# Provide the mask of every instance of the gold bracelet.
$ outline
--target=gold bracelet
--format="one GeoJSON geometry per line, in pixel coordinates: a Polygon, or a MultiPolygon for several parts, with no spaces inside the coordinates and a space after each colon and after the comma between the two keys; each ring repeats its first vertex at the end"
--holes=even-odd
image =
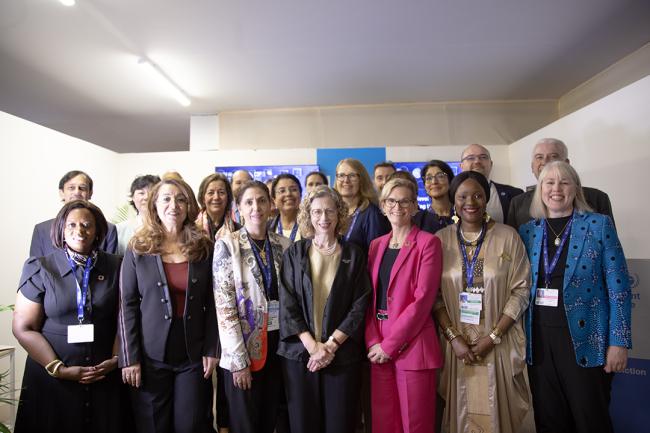
{"type": "Polygon", "coordinates": [[[46,365],[45,368],[48,374],[53,377],[57,377],[58,373],[58,370],[63,364],[62,360],[56,359],[46,365]]]}
{"type": "Polygon", "coordinates": [[[454,339],[456,338],[460,335],[453,327],[449,326],[448,327],[444,329],[444,334],[446,339],[450,342],[454,339]]]}

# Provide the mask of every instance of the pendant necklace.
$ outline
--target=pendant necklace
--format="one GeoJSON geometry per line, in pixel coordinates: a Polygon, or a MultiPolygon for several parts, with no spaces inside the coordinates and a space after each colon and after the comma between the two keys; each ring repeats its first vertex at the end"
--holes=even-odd
{"type": "Polygon", "coordinates": [[[552,232],[555,237],[554,242],[553,242],[556,247],[560,247],[561,240],[560,238],[564,231],[568,225],[572,220],[572,218],[569,218],[569,219],[565,225],[559,233],[560,234],[556,233],[548,221],[546,221],[547,226],[552,232]]]}

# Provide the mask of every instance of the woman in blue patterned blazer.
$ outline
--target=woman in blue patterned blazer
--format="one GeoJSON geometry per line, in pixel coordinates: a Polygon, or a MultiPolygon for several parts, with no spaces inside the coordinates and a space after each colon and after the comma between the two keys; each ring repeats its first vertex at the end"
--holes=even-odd
{"type": "Polygon", "coordinates": [[[631,292],[624,254],[611,219],[604,215],[592,213],[583,196],[579,177],[573,168],[565,162],[558,161],[548,164],[541,172],[529,212],[534,219],[519,228],[526,247],[532,267],[531,305],[526,316],[527,356],[537,432],[613,432],[608,410],[613,373],[624,369],[627,361],[627,351],[631,346],[631,292]]]}

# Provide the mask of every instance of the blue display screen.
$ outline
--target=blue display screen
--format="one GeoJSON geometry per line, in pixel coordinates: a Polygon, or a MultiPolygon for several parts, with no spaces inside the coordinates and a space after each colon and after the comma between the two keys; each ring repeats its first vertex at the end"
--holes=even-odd
{"type": "Polygon", "coordinates": [[[264,182],[275,177],[280,174],[287,173],[294,175],[300,180],[302,186],[305,186],[305,178],[308,173],[319,170],[319,165],[275,165],[273,166],[255,166],[215,167],[215,172],[222,172],[231,181],[233,173],[239,170],[246,170],[252,175],[254,179],[264,182]]]}

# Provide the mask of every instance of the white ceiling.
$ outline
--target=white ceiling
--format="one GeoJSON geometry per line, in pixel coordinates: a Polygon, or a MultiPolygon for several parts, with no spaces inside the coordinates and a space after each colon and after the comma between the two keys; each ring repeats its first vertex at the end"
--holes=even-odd
{"type": "Polygon", "coordinates": [[[650,0],[633,0],[277,0],[78,0],[74,8],[63,7],[57,0],[0,0],[0,110],[120,152],[186,150],[189,145],[189,115],[251,109],[428,101],[540,99],[557,98],[650,41],[650,0]],[[156,89],[135,62],[140,55],[149,56],[192,97],[192,105],[186,109],[156,89]]]}

